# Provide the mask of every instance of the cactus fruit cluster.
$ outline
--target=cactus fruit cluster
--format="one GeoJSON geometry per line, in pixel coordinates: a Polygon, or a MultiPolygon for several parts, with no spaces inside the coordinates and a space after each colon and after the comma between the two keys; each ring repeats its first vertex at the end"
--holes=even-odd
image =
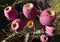
{"type": "MultiPolygon", "coordinates": [[[[45,29],[44,32],[46,35],[46,36],[54,37],[55,36],[56,28],[57,27],[53,26],[53,22],[54,22],[56,18],[56,14],[55,11],[54,11],[49,8],[50,9],[45,9],[40,15],[39,19],[41,24],[46,27],[42,28],[45,29]]],[[[43,35],[41,39],[41,37],[40,35],[40,40],[43,42],[50,42],[47,40],[48,41],[43,41],[47,39],[44,39],[44,37],[45,35],[41,34],[43,35]],[[41,40],[42,39],[44,40],[41,40]]],[[[53,40],[52,42],[54,42],[53,40]]]]}
{"type": "MultiPolygon", "coordinates": [[[[12,32],[17,34],[14,34],[14,37],[15,35],[19,36],[19,35],[25,35],[25,38],[27,38],[25,39],[26,41],[22,41],[22,42],[28,42],[30,38],[30,42],[32,42],[33,41],[33,38],[37,37],[36,38],[39,38],[39,39],[41,42],[55,42],[54,37],[55,36],[56,28],[55,25],[53,24],[55,22],[56,19],[56,15],[57,13],[55,12],[56,11],[49,7],[49,8],[47,8],[41,11],[39,10],[39,13],[37,13],[38,12],[38,8],[35,5],[34,3],[28,2],[23,4],[21,12],[22,11],[21,13],[23,14],[20,14],[20,12],[16,9],[16,7],[13,6],[7,6],[4,8],[4,15],[6,19],[9,20],[11,23],[9,25],[10,26],[10,30],[12,30],[12,32]],[[43,28],[42,28],[37,27],[38,25],[43,28]],[[37,20],[39,24],[36,23],[37,20]],[[20,17],[20,15],[24,15],[20,17]],[[36,35],[38,34],[38,36],[35,36],[36,35]],[[21,17],[23,17],[22,19],[21,17]],[[38,28],[40,29],[38,30],[38,28]],[[31,36],[31,37],[28,37],[31,36]],[[38,20],[38,19],[40,19],[38,20]],[[39,31],[39,30],[41,30],[39,31]],[[38,31],[36,32],[36,31],[38,31]],[[22,33],[20,34],[20,33],[22,33]],[[30,33],[32,33],[30,34],[30,33]],[[26,35],[28,35],[26,36],[26,35]],[[32,37],[32,36],[34,36],[32,37]],[[32,38],[32,40],[31,39],[32,38]],[[24,17],[23,16],[24,16],[24,17]],[[39,33],[38,33],[39,32],[39,33]],[[19,35],[18,34],[19,34],[19,35]],[[32,35],[31,35],[32,34],[32,35]]],[[[11,38],[10,37],[13,37],[11,36],[9,37],[8,39],[4,40],[2,42],[6,41],[11,38]]],[[[37,4],[39,4],[38,2],[37,4]]],[[[45,2],[45,1],[44,2],[45,2]]],[[[41,7],[41,6],[40,6],[41,7]]],[[[22,36],[23,37],[23,36],[22,36]]],[[[21,42],[21,41],[20,42],[21,42]]]]}

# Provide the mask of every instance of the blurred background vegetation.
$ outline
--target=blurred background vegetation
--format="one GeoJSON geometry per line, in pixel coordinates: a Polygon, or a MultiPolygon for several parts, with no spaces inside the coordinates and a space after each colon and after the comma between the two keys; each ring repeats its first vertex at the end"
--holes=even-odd
{"type": "MultiPolygon", "coordinates": [[[[36,0],[0,0],[0,41],[1,41],[6,38],[8,35],[12,33],[10,32],[10,26],[9,26],[9,23],[11,23],[11,21],[8,20],[4,15],[4,12],[3,11],[4,11],[4,9],[6,6],[14,6],[19,12],[20,16],[19,16],[21,18],[24,17],[24,15],[22,15],[22,6],[26,3],[28,2],[31,2],[34,3],[35,6],[37,7],[36,5],[37,5],[37,1],[36,0]]],[[[54,25],[56,26],[57,29],[57,31],[56,31],[56,42],[59,42],[60,41],[60,0],[46,0],[48,5],[47,7],[46,3],[45,6],[44,5],[41,7],[41,5],[39,6],[40,8],[38,8],[39,11],[41,11],[41,8],[43,10],[49,7],[50,7],[56,11],[56,15],[57,15],[57,17],[56,20],[55,20],[54,25]],[[45,8],[44,7],[45,7],[45,8]]],[[[38,0],[38,1],[42,1],[42,0],[38,0]]],[[[37,28],[41,28],[41,26],[37,28]]],[[[38,21],[38,19],[35,20],[38,21]]],[[[39,3],[40,4],[40,2],[39,3]]],[[[37,23],[38,24],[38,23],[37,23]]]]}

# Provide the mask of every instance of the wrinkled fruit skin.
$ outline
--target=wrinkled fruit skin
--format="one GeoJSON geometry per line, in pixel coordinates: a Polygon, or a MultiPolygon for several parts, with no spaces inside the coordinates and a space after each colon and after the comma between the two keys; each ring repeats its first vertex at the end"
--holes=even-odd
{"type": "Polygon", "coordinates": [[[50,16],[48,12],[47,11],[49,10],[45,9],[41,14],[39,18],[40,23],[45,26],[47,25],[51,25],[55,20],[55,17],[54,16],[50,16]]]}
{"type": "Polygon", "coordinates": [[[11,20],[15,20],[18,16],[18,11],[14,8],[15,7],[9,6],[5,8],[4,11],[4,15],[5,15],[7,19],[11,20]]]}
{"type": "Polygon", "coordinates": [[[46,39],[47,35],[43,34],[41,36],[40,34],[40,39],[42,42],[46,42],[46,39]]]}
{"type": "MultiPolygon", "coordinates": [[[[23,13],[26,18],[31,19],[35,17],[36,15],[37,10],[34,6],[33,4],[33,7],[31,9],[27,9],[24,4],[23,9],[23,13]]],[[[27,2],[27,4],[28,4],[28,3],[27,2]]]]}
{"type": "Polygon", "coordinates": [[[56,28],[53,26],[46,26],[45,30],[46,28],[45,33],[49,36],[54,36],[55,34],[56,28]]]}
{"type": "Polygon", "coordinates": [[[12,22],[11,27],[11,29],[14,31],[18,32],[22,30],[24,28],[25,24],[23,20],[21,19],[16,19],[12,22]],[[18,23],[18,28],[16,24],[14,28],[13,25],[15,24],[18,23]]]}

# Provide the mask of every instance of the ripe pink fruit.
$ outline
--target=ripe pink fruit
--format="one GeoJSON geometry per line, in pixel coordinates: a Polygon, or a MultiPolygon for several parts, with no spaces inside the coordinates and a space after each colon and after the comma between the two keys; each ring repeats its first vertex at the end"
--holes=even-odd
{"type": "Polygon", "coordinates": [[[48,40],[48,39],[47,35],[43,34],[41,35],[40,36],[40,40],[43,42],[47,42],[48,40]]]}
{"type": "Polygon", "coordinates": [[[24,14],[26,18],[30,19],[35,17],[36,15],[37,10],[36,9],[32,3],[28,3],[24,5],[23,8],[23,14],[24,14]]]}
{"type": "Polygon", "coordinates": [[[18,16],[18,12],[14,7],[10,6],[6,7],[4,10],[4,14],[7,18],[7,19],[11,20],[15,20],[18,16]]]}
{"type": "Polygon", "coordinates": [[[11,28],[13,31],[17,31],[17,32],[22,30],[24,28],[25,24],[23,20],[21,19],[16,19],[12,22],[11,27],[11,28]]]}
{"type": "Polygon", "coordinates": [[[46,26],[46,28],[44,29],[46,29],[45,33],[49,36],[54,36],[56,29],[54,26],[46,26]]]}
{"type": "Polygon", "coordinates": [[[47,9],[45,9],[41,14],[39,18],[40,23],[45,26],[47,25],[51,25],[54,21],[56,17],[55,11],[47,9]]]}

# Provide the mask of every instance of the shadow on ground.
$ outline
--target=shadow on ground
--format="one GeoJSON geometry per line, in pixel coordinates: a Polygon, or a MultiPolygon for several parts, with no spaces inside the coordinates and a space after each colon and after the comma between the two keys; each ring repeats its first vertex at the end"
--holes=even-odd
{"type": "Polygon", "coordinates": [[[60,42],[60,35],[56,35],[55,37],[55,41],[58,42],[60,42]]]}

